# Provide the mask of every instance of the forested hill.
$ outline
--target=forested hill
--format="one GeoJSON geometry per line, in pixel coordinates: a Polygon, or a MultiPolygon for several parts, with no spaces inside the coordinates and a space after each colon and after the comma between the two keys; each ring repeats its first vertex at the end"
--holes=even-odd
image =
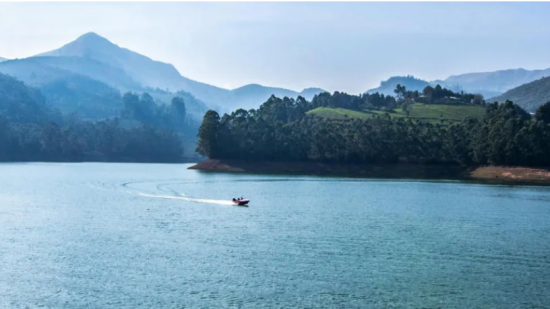
{"type": "Polygon", "coordinates": [[[51,106],[39,90],[28,86],[12,77],[0,73],[0,161],[115,161],[148,162],[180,162],[184,159],[183,154],[182,141],[189,132],[185,117],[185,104],[183,98],[175,97],[170,105],[166,107],[156,105],[147,93],[139,97],[131,93],[125,95],[121,112],[122,116],[100,121],[82,121],[70,116],[66,116],[51,106]]]}
{"type": "MultiPolygon", "coordinates": [[[[0,72],[14,77],[29,85],[37,88],[47,97],[50,104],[66,114],[76,114],[83,119],[99,119],[116,116],[120,113],[120,109],[122,105],[121,92],[131,91],[138,92],[148,92],[161,104],[168,104],[176,94],[158,89],[147,88],[142,86],[122,70],[88,58],[70,57],[34,57],[25,59],[7,61],[0,63],[0,72]]],[[[188,93],[181,91],[177,94],[185,96],[189,114],[198,120],[208,109],[205,104],[188,93]]]]}
{"type": "Polygon", "coordinates": [[[44,96],[36,89],[27,86],[23,83],[11,77],[0,74],[0,114],[8,121],[19,123],[43,123],[49,120],[60,121],[61,115],[47,106],[44,96]]]}
{"type": "Polygon", "coordinates": [[[221,117],[214,111],[208,111],[199,130],[198,152],[210,158],[285,161],[309,161],[351,163],[386,163],[409,162],[442,164],[482,165],[486,164],[501,165],[550,166],[550,103],[541,108],[535,118],[512,102],[501,104],[496,103],[487,105],[485,114],[480,120],[468,118],[459,123],[446,127],[435,124],[403,118],[392,119],[388,113],[365,119],[334,120],[307,115],[307,111],[317,107],[338,106],[359,107],[369,105],[370,95],[354,96],[340,93],[328,94],[324,93],[317,96],[310,102],[302,98],[294,99],[272,97],[257,110],[246,111],[241,109],[221,117]]]}
{"type": "Polygon", "coordinates": [[[510,100],[514,102],[530,112],[534,112],[539,107],[546,102],[550,102],[550,77],[545,77],[512,89],[497,97],[490,99],[490,101],[503,101],[510,100]]]}

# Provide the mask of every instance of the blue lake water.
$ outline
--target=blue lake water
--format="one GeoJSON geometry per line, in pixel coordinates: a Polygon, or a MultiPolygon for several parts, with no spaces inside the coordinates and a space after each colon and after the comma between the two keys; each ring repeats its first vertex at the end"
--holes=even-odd
{"type": "Polygon", "coordinates": [[[58,164],[35,163],[31,164],[0,164],[0,308],[217,308],[221,307],[266,308],[405,308],[541,308],[550,306],[550,187],[480,185],[457,182],[438,182],[204,173],[187,169],[188,165],[140,164],[58,164]],[[238,196],[251,198],[250,207],[233,207],[228,200],[238,196]]]}

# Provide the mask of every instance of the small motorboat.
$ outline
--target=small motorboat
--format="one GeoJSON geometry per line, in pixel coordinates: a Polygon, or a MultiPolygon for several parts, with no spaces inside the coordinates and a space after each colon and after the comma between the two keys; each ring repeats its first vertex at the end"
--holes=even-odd
{"type": "Polygon", "coordinates": [[[233,198],[233,200],[232,200],[234,204],[241,206],[247,205],[249,202],[249,200],[247,199],[245,199],[241,197],[242,198],[236,198],[238,199],[233,198]]]}

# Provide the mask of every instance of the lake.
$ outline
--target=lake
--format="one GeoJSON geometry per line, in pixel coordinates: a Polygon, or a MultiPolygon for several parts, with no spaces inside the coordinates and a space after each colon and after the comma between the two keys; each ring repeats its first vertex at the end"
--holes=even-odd
{"type": "Polygon", "coordinates": [[[212,174],[186,169],[191,165],[85,163],[81,164],[0,164],[0,308],[6,308],[162,308],[212,308],[227,307],[268,308],[389,308],[537,308],[550,306],[550,187],[481,185],[455,181],[439,182],[232,174],[212,174]],[[250,207],[233,207],[229,200],[240,195],[251,199],[250,207]]]}

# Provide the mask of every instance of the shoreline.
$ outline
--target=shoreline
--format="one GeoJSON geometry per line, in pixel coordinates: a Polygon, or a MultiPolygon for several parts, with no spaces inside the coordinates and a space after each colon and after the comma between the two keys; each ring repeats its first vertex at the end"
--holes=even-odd
{"type": "Polygon", "coordinates": [[[458,165],[431,165],[404,163],[388,164],[349,164],[333,163],[256,161],[207,159],[188,168],[205,172],[224,172],[235,173],[268,174],[300,175],[368,178],[407,179],[430,180],[457,180],[499,184],[546,185],[550,185],[550,169],[540,168],[494,166],[465,167],[458,165]]]}

